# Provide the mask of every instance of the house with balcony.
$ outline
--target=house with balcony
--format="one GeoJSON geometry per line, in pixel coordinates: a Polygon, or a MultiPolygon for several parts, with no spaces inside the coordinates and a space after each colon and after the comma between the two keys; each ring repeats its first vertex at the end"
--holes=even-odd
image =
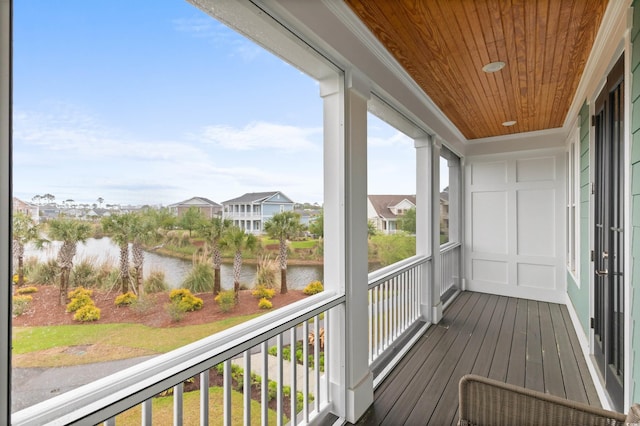
{"type": "Polygon", "coordinates": [[[415,195],[404,195],[393,194],[389,195],[368,195],[367,211],[367,215],[369,221],[374,224],[377,231],[384,234],[392,234],[401,229],[399,221],[406,212],[416,206],[416,199],[415,195]]]}
{"type": "Polygon", "coordinates": [[[247,193],[239,197],[229,200],[223,202],[223,218],[231,220],[234,225],[239,227],[249,233],[256,234],[262,234],[264,223],[270,219],[275,214],[287,211],[293,211],[295,203],[280,191],[267,192],[247,193]]]}
{"type": "MultiPolygon", "coordinates": [[[[11,377],[10,289],[0,300],[0,376],[3,387],[0,416],[9,425],[115,423],[120,412],[139,406],[141,424],[153,424],[153,396],[172,387],[174,424],[183,424],[183,382],[197,375],[206,386],[211,368],[221,364],[225,374],[220,414],[227,425],[238,411],[246,425],[251,420],[250,394],[232,403],[231,363],[277,382],[277,424],[285,424],[283,382],[287,375],[294,407],[298,391],[302,396],[301,410],[289,416],[292,424],[455,424],[458,418],[458,384],[462,375],[473,373],[515,386],[622,413],[640,400],[640,149],[640,36],[640,4],[639,0],[436,2],[253,0],[191,0],[193,4],[317,80],[323,105],[324,183],[324,292],[14,413],[10,413],[11,377]],[[414,140],[416,175],[416,255],[369,274],[367,266],[367,114],[374,114],[414,140]],[[269,358],[267,346],[282,348],[286,341],[301,342],[304,364],[288,363],[280,356],[269,358]],[[441,245],[440,175],[445,166],[448,174],[448,240],[441,245]],[[320,359],[319,335],[323,335],[324,368],[313,368],[307,355],[320,359]]],[[[10,146],[11,2],[0,2],[0,198],[0,274],[9,277],[10,146]]],[[[250,231],[259,231],[266,214],[254,208],[277,192],[243,197],[223,203],[224,215],[250,231]]],[[[204,385],[199,400],[201,424],[208,424],[211,399],[204,385]]],[[[270,411],[263,402],[259,411],[264,424],[270,411]]],[[[250,389],[250,374],[244,374],[245,389],[250,389]]]]}
{"type": "Polygon", "coordinates": [[[203,216],[208,219],[221,215],[222,209],[221,205],[205,197],[192,197],[192,198],[176,203],[167,206],[170,212],[176,216],[180,217],[191,208],[197,208],[203,216]]]}

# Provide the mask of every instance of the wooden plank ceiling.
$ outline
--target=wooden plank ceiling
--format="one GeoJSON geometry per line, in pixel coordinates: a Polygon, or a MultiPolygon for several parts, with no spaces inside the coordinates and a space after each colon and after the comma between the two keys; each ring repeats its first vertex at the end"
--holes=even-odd
{"type": "Polygon", "coordinates": [[[607,0],[343,0],[468,140],[562,127],[575,93],[607,5],[607,0]],[[500,60],[507,65],[497,73],[482,72],[483,65],[500,60]],[[517,121],[512,127],[504,127],[502,122],[517,121]]]}

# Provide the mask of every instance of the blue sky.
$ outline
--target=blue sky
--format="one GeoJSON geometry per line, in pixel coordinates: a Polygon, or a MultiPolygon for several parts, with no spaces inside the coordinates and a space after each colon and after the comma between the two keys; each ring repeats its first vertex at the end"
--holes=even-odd
{"type": "MultiPolygon", "coordinates": [[[[59,202],[67,199],[92,204],[101,196],[106,204],[170,204],[198,195],[220,202],[251,192],[280,190],[297,202],[322,202],[322,103],[317,82],[214,20],[187,2],[179,0],[22,0],[14,2],[13,195],[28,201],[35,195],[53,194],[59,202]]],[[[415,193],[414,147],[411,140],[370,115],[369,154],[369,193],[415,193]]]]}

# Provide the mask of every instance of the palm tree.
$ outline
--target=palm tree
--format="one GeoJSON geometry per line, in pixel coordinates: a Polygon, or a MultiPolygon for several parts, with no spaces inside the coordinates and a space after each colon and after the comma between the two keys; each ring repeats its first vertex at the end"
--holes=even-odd
{"type": "Polygon", "coordinates": [[[233,269],[234,285],[234,289],[236,300],[238,299],[240,286],[240,275],[242,263],[242,254],[243,250],[253,250],[257,241],[253,234],[248,234],[242,229],[236,226],[232,226],[227,232],[224,239],[221,241],[221,245],[231,248],[235,252],[234,259],[233,269]]]}
{"type": "Polygon", "coordinates": [[[55,240],[62,241],[62,245],[58,252],[57,261],[61,270],[60,279],[60,290],[59,305],[65,302],[67,293],[70,273],[73,266],[73,259],[76,253],[77,245],[78,241],[84,243],[90,235],[91,229],[89,224],[73,219],[60,218],[51,220],[49,223],[48,235],[50,239],[55,240]]]}
{"type": "Polygon", "coordinates": [[[144,259],[143,244],[147,244],[154,238],[155,230],[154,224],[151,217],[147,214],[134,214],[132,217],[131,226],[132,248],[132,257],[136,280],[136,283],[139,295],[143,295],[143,269],[144,259]]]}
{"type": "Polygon", "coordinates": [[[39,237],[38,225],[33,220],[30,216],[20,212],[14,214],[12,222],[12,251],[13,257],[17,263],[18,282],[18,286],[22,286],[24,283],[24,277],[23,262],[25,245],[32,241],[38,242],[40,246],[42,241],[39,237]]]}
{"type": "Polygon", "coordinates": [[[95,201],[98,201],[100,208],[102,208],[102,204],[104,201],[105,200],[101,197],[97,197],[99,198],[95,201]]]}
{"type": "Polygon", "coordinates": [[[203,222],[199,230],[200,234],[206,239],[207,243],[210,247],[212,255],[212,262],[214,270],[214,279],[213,294],[216,295],[221,291],[221,284],[220,271],[222,259],[220,246],[226,232],[230,229],[232,224],[230,220],[217,217],[212,217],[209,221],[203,222]]]}
{"type": "Polygon", "coordinates": [[[49,204],[53,203],[54,199],[55,201],[55,197],[53,194],[47,193],[43,195],[42,198],[43,199],[49,204]]]}
{"type": "Polygon", "coordinates": [[[131,239],[132,231],[132,225],[133,219],[132,214],[127,213],[125,214],[116,214],[104,217],[102,220],[103,230],[109,235],[113,242],[119,246],[120,250],[120,268],[119,275],[121,286],[121,290],[122,294],[128,293],[129,289],[130,274],[129,269],[129,243],[131,239]]]}
{"type": "Polygon", "coordinates": [[[270,237],[279,241],[279,257],[281,273],[281,294],[286,294],[288,291],[286,278],[287,262],[287,240],[297,235],[303,230],[303,226],[300,222],[300,215],[292,211],[287,211],[276,214],[264,224],[264,229],[270,237]]]}

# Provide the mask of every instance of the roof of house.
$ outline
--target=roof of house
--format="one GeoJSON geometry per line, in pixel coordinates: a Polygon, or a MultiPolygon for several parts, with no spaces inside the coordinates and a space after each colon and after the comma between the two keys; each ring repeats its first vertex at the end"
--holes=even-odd
{"type": "Polygon", "coordinates": [[[39,206],[35,204],[22,200],[16,197],[13,197],[13,204],[22,204],[22,205],[34,208],[38,208],[39,206]]]}
{"type": "Polygon", "coordinates": [[[273,191],[271,192],[264,192],[246,193],[239,197],[225,201],[224,200],[223,204],[236,203],[247,203],[245,204],[263,202],[279,193],[283,198],[288,199],[287,203],[293,203],[290,198],[285,195],[279,191],[273,191]]]}
{"type": "Polygon", "coordinates": [[[221,205],[207,198],[203,197],[192,197],[192,198],[173,204],[172,204],[167,207],[176,207],[182,205],[188,205],[192,206],[205,205],[217,207],[221,207],[221,205]]]}
{"type": "Polygon", "coordinates": [[[416,205],[416,195],[407,195],[389,194],[387,195],[368,195],[369,200],[378,215],[383,218],[390,219],[399,217],[389,209],[396,206],[406,200],[414,206],[416,205]]]}

